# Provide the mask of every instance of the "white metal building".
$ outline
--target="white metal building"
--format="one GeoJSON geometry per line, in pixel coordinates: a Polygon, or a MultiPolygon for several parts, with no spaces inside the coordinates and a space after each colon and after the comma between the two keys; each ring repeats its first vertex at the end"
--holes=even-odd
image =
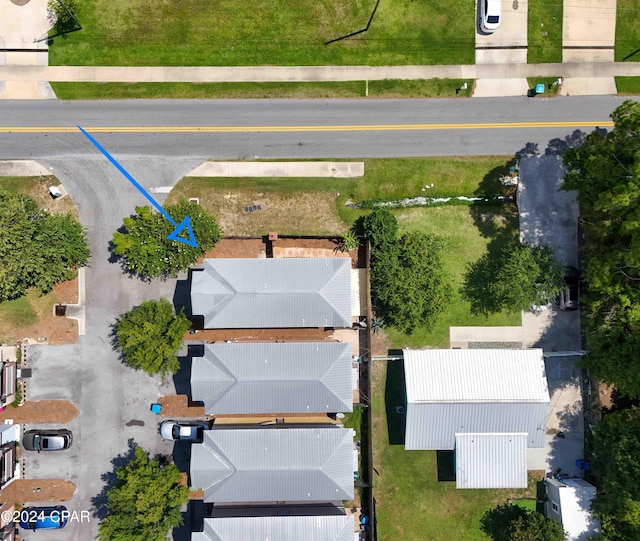
{"type": "Polygon", "coordinates": [[[590,509],[591,503],[596,495],[596,488],[585,480],[578,478],[560,480],[550,479],[545,479],[547,499],[545,506],[545,513],[548,518],[560,520],[567,535],[567,541],[587,541],[600,533],[600,525],[594,518],[590,509]]]}

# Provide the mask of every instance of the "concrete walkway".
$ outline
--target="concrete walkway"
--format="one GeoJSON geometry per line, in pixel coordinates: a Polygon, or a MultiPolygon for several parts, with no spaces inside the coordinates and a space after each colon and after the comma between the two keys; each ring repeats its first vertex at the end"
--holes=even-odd
{"type": "Polygon", "coordinates": [[[0,66],[0,81],[102,82],[181,82],[196,83],[219,82],[287,82],[354,81],[396,79],[410,80],[440,78],[467,79],[494,79],[540,77],[585,77],[640,76],[640,62],[596,62],[592,63],[578,62],[535,64],[512,63],[502,64],[411,66],[268,66],[246,67],[104,67],[80,66],[0,66]]]}
{"type": "Polygon", "coordinates": [[[214,161],[203,163],[187,175],[193,177],[318,177],[345,178],[355,178],[362,177],[364,173],[364,162],[253,162],[222,162],[214,161]]]}
{"type": "MultiPolygon", "coordinates": [[[[584,63],[603,62],[614,62],[614,56],[616,21],[616,0],[565,0],[563,6],[563,62],[580,62],[584,63]]],[[[565,78],[559,92],[562,95],[571,95],[584,94],[595,95],[600,94],[604,95],[617,93],[614,77],[602,75],[591,79],[579,76],[565,78]]]]}
{"type": "MultiPolygon", "coordinates": [[[[47,0],[1,0],[0,5],[0,66],[48,66],[48,54],[47,33],[50,26],[47,15],[47,0]]],[[[0,98],[9,99],[29,99],[56,98],[46,78],[24,82],[6,78],[0,77],[0,98]]]]}

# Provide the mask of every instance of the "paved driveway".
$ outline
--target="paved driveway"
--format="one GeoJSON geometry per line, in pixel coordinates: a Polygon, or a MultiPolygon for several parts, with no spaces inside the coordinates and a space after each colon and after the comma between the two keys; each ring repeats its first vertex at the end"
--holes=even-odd
{"type": "MultiPolygon", "coordinates": [[[[113,459],[129,452],[129,440],[133,441],[152,453],[171,454],[173,447],[172,443],[162,441],[157,434],[158,417],[150,412],[149,407],[160,395],[174,393],[173,384],[132,370],[121,363],[110,345],[110,326],[116,317],[144,300],[164,296],[172,300],[176,280],[156,281],[149,284],[124,276],[118,265],[109,262],[108,242],[114,230],[122,224],[122,218],[134,212],[135,204],[142,205],[146,202],[105,158],[76,159],[71,154],[69,158],[44,163],[63,183],[78,206],[80,219],[87,229],[93,256],[86,274],[87,300],[86,334],[76,344],[61,346],[30,346],[28,354],[33,371],[27,397],[34,400],[52,398],[72,400],[79,408],[81,414],[68,425],[75,435],[72,449],[53,455],[29,456],[26,473],[29,478],[68,478],[78,486],[74,499],[64,504],[72,511],[93,510],[94,498],[100,494],[105,484],[104,477],[113,471],[113,459]]],[[[171,186],[184,174],[200,163],[199,159],[173,160],[125,160],[123,164],[141,184],[148,188],[155,186],[171,186]]],[[[93,514],[91,523],[70,523],[65,529],[46,535],[49,540],[83,541],[94,539],[97,531],[97,521],[93,514]]],[[[40,539],[42,534],[26,533],[24,539],[40,539]]]]}
{"type": "MultiPolygon", "coordinates": [[[[482,34],[479,30],[479,2],[484,0],[478,0],[476,4],[476,64],[505,64],[518,63],[527,64],[527,36],[528,4],[527,0],[503,0],[501,4],[501,21],[500,26],[493,34],[482,34]]],[[[474,97],[491,96],[527,96],[528,84],[526,79],[510,77],[507,72],[503,78],[497,79],[476,79],[474,91],[474,97]]]]}
{"type": "MultiPolygon", "coordinates": [[[[580,312],[563,312],[554,306],[538,315],[526,311],[522,316],[523,347],[541,347],[545,353],[545,364],[550,396],[550,407],[544,446],[539,453],[530,453],[529,469],[542,469],[548,472],[561,468],[563,473],[579,476],[581,472],[575,467],[575,461],[583,458],[584,433],[582,387],[582,371],[577,366],[580,357],[570,353],[581,351],[580,312]]],[[[575,192],[558,191],[562,183],[563,167],[557,151],[566,145],[568,141],[552,141],[546,155],[523,157],[520,162],[520,182],[518,188],[517,200],[520,219],[520,238],[523,243],[545,243],[553,247],[559,260],[565,265],[578,267],[578,206],[575,192]]]]}

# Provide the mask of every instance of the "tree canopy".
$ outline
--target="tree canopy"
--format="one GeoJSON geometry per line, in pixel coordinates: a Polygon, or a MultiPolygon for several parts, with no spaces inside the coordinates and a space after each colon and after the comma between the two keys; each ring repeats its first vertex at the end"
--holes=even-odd
{"type": "Polygon", "coordinates": [[[172,464],[163,467],[158,461],[150,460],[147,453],[141,447],[135,447],[135,457],[125,465],[116,469],[117,484],[107,492],[107,506],[109,513],[99,526],[98,538],[102,541],[165,541],[170,530],[182,524],[181,506],[188,502],[188,487],[181,485],[181,474],[177,467],[172,464]]]}
{"type": "Polygon", "coordinates": [[[222,233],[214,217],[207,214],[200,206],[182,200],[174,205],[168,205],[164,208],[176,223],[181,223],[186,216],[191,216],[192,231],[199,247],[193,247],[183,243],[166,238],[176,229],[164,216],[148,207],[136,207],[136,215],[125,218],[123,230],[115,232],[113,236],[113,252],[123,258],[123,265],[130,271],[146,279],[164,276],[176,276],[178,272],[185,270],[222,238],[222,233]]]}
{"type": "Polygon", "coordinates": [[[159,374],[164,377],[168,373],[174,374],[179,368],[179,361],[176,353],[182,345],[184,333],[189,329],[191,324],[182,311],[175,316],[171,303],[164,298],[157,301],[152,300],[144,302],[121,316],[114,325],[116,343],[123,356],[124,362],[136,369],[141,369],[150,374],[159,374]]]}
{"type": "Polygon", "coordinates": [[[491,537],[492,541],[565,541],[566,537],[561,523],[547,518],[540,513],[514,505],[504,504],[486,512],[481,521],[481,525],[484,532],[491,537]]]}
{"type": "Polygon", "coordinates": [[[582,146],[566,150],[563,155],[565,170],[564,189],[577,190],[581,212],[580,223],[584,232],[585,278],[587,283],[586,302],[589,308],[589,315],[585,322],[588,354],[584,360],[584,365],[591,375],[617,387],[620,391],[633,397],[640,397],[640,358],[636,354],[640,330],[640,228],[638,224],[640,216],[640,103],[627,101],[613,112],[614,128],[607,133],[597,130],[587,136],[582,146]]]}
{"type": "Polygon", "coordinates": [[[398,236],[398,224],[396,218],[389,210],[382,208],[377,208],[367,215],[362,217],[358,228],[362,230],[362,234],[369,239],[373,249],[379,248],[385,244],[391,243],[396,241],[398,236]]]}
{"type": "Polygon", "coordinates": [[[634,407],[604,415],[602,420],[597,424],[588,440],[588,445],[592,455],[592,470],[597,479],[598,493],[593,505],[594,511],[601,520],[604,536],[610,541],[625,541],[637,538],[640,527],[640,461],[640,409],[634,407]]]}
{"type": "Polygon", "coordinates": [[[435,236],[412,232],[404,235],[395,242],[385,242],[375,247],[372,251],[371,286],[374,298],[381,306],[386,320],[403,332],[412,332],[417,325],[431,325],[445,307],[451,296],[451,285],[444,272],[442,261],[442,253],[444,246],[441,240],[435,236]]]}
{"type": "Polygon", "coordinates": [[[3,233],[0,243],[0,301],[14,299],[23,295],[28,287],[35,287],[43,293],[49,292],[56,283],[74,278],[75,267],[85,265],[88,261],[90,253],[84,228],[70,215],[52,215],[37,206],[33,199],[25,195],[10,193],[0,188],[0,227],[3,233]]]}
{"type": "Polygon", "coordinates": [[[502,248],[497,254],[488,253],[468,267],[462,292],[464,297],[471,303],[472,312],[479,314],[497,313],[504,310],[511,311],[527,310],[533,305],[544,305],[559,292],[563,282],[563,270],[550,247],[515,243],[502,248]]]}

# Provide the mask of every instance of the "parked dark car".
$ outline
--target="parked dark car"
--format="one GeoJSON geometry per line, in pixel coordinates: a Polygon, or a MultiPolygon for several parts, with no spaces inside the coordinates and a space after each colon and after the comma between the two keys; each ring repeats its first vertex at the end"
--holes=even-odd
{"type": "Polygon", "coordinates": [[[565,268],[564,285],[557,298],[557,303],[560,310],[572,311],[579,309],[579,299],[581,294],[580,289],[580,274],[577,268],[571,267],[565,268]]]}
{"type": "Polygon", "coordinates": [[[25,432],[22,442],[24,449],[30,451],[57,451],[66,449],[71,446],[73,437],[71,431],[67,429],[38,429],[25,432]]]}
{"type": "Polygon", "coordinates": [[[57,506],[55,507],[29,507],[23,508],[20,512],[20,528],[31,530],[58,529],[62,528],[67,524],[68,516],[67,508],[63,506],[57,506]]]}

